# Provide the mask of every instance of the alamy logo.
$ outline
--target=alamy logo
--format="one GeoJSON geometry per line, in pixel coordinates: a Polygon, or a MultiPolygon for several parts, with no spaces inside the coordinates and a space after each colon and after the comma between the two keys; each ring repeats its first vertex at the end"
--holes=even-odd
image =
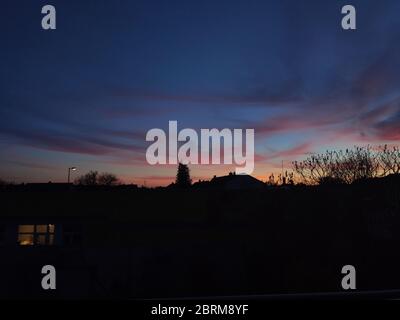
{"type": "Polygon", "coordinates": [[[146,160],[150,165],[163,164],[175,164],[179,163],[186,164],[221,164],[221,142],[223,142],[223,164],[236,164],[236,174],[251,174],[254,169],[254,129],[245,129],[245,140],[243,140],[243,130],[241,129],[200,129],[200,138],[194,129],[187,128],[178,132],[177,121],[169,121],[168,142],[167,135],[162,129],[155,128],[148,131],[146,136],[146,140],[155,142],[149,146],[146,152],[146,160]],[[181,144],[178,151],[178,143],[182,143],[181,144]],[[245,149],[245,153],[243,155],[243,149],[245,149]]]}
{"type": "Polygon", "coordinates": [[[355,290],[356,288],[356,270],[354,266],[350,265],[345,265],[344,267],[343,265],[342,271],[341,273],[346,275],[342,278],[341,286],[342,285],[343,290],[350,290],[348,289],[355,290]]]}
{"type": "Polygon", "coordinates": [[[346,15],[342,18],[342,28],[345,30],[355,30],[356,28],[356,10],[354,6],[350,5],[345,5],[342,9],[341,13],[346,15]]]}
{"type": "Polygon", "coordinates": [[[48,289],[55,290],[56,288],[56,270],[54,266],[50,265],[46,265],[42,267],[41,273],[45,275],[42,279],[41,284],[42,288],[45,290],[50,290],[48,289]]]}
{"type": "Polygon", "coordinates": [[[54,6],[50,5],[46,5],[42,7],[41,13],[46,15],[42,18],[41,24],[43,29],[46,30],[55,30],[56,28],[56,10],[54,6]]]}

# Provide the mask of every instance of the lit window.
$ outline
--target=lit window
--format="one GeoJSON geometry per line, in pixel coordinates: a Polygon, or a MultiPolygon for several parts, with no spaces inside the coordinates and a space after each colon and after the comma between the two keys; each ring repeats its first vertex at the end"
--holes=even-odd
{"type": "Polygon", "coordinates": [[[34,225],[20,225],[19,228],[19,233],[34,233],[34,225]]]}
{"type": "Polygon", "coordinates": [[[36,225],[36,232],[39,233],[47,233],[47,225],[36,225]]]}
{"type": "Polygon", "coordinates": [[[23,246],[42,245],[54,245],[54,229],[55,229],[53,224],[43,224],[39,225],[19,225],[18,230],[18,244],[23,246]]]}

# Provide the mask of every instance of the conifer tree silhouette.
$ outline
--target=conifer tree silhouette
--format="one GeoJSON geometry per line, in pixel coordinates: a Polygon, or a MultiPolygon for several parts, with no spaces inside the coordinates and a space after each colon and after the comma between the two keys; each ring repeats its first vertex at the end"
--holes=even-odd
{"type": "Polygon", "coordinates": [[[187,165],[180,163],[179,162],[176,178],[176,186],[183,188],[186,188],[190,186],[191,184],[190,171],[187,165]]]}

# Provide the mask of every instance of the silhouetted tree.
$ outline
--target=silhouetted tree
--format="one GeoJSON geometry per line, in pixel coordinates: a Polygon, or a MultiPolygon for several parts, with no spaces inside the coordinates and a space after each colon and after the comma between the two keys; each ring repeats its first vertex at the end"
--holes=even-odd
{"type": "Polygon", "coordinates": [[[347,183],[353,183],[354,181],[377,177],[379,174],[379,163],[377,155],[370,146],[365,147],[356,147],[353,149],[348,149],[344,152],[340,151],[339,156],[336,160],[336,164],[334,167],[335,171],[333,177],[334,178],[339,179],[347,183]]]}
{"type": "Polygon", "coordinates": [[[376,177],[380,174],[380,167],[377,153],[373,152],[371,146],[365,147],[357,147],[343,151],[326,151],[325,154],[319,154],[313,155],[303,161],[293,163],[294,170],[299,176],[303,183],[310,184],[343,183],[353,183],[354,181],[376,177]]]}
{"type": "Polygon", "coordinates": [[[111,173],[101,173],[97,178],[97,184],[100,185],[109,186],[113,186],[119,184],[119,181],[116,175],[111,173]]]}
{"type": "Polygon", "coordinates": [[[102,185],[103,186],[111,186],[119,184],[119,180],[118,180],[117,176],[111,173],[102,173],[100,174],[96,171],[91,171],[79,177],[75,180],[75,183],[79,185],[90,186],[102,185]]]}
{"type": "Polygon", "coordinates": [[[293,164],[294,170],[298,175],[300,179],[303,183],[310,184],[319,184],[321,180],[333,175],[332,174],[333,169],[332,166],[334,162],[334,152],[328,150],[325,154],[321,154],[313,155],[304,160],[299,162],[295,161],[293,164]]]}
{"type": "Polygon", "coordinates": [[[184,187],[189,187],[191,184],[190,172],[188,166],[184,164],[180,163],[179,163],[176,177],[176,181],[175,183],[177,187],[186,188],[184,187]]]}
{"type": "Polygon", "coordinates": [[[294,185],[294,174],[293,172],[289,172],[289,174],[286,170],[286,183],[290,185],[294,185]]]}
{"type": "Polygon", "coordinates": [[[381,147],[379,151],[379,157],[380,165],[382,169],[382,173],[383,175],[392,174],[400,174],[400,151],[399,147],[393,146],[395,147],[390,148],[386,145],[382,147],[381,147]]]}
{"type": "Polygon", "coordinates": [[[272,172],[268,179],[266,183],[269,186],[276,186],[277,184],[276,180],[275,182],[275,177],[273,173],[272,172]]]}
{"type": "Polygon", "coordinates": [[[79,177],[75,180],[75,183],[79,185],[90,186],[92,186],[97,185],[98,181],[97,182],[98,176],[98,172],[96,171],[91,171],[79,177]]]}

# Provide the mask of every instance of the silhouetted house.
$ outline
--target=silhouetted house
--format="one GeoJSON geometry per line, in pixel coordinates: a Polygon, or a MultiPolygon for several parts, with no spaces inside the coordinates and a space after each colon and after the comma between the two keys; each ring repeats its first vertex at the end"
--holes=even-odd
{"type": "Polygon", "coordinates": [[[214,178],[210,181],[204,181],[196,183],[194,186],[201,188],[214,188],[224,190],[233,190],[256,189],[260,189],[266,187],[265,183],[249,175],[238,175],[234,173],[230,173],[229,175],[225,176],[218,177],[214,176],[214,178]]]}
{"type": "Polygon", "coordinates": [[[28,183],[24,185],[24,188],[28,190],[35,191],[63,191],[67,190],[73,186],[73,184],[71,183],[54,183],[50,181],[51,182],[45,183],[28,183]]]}

